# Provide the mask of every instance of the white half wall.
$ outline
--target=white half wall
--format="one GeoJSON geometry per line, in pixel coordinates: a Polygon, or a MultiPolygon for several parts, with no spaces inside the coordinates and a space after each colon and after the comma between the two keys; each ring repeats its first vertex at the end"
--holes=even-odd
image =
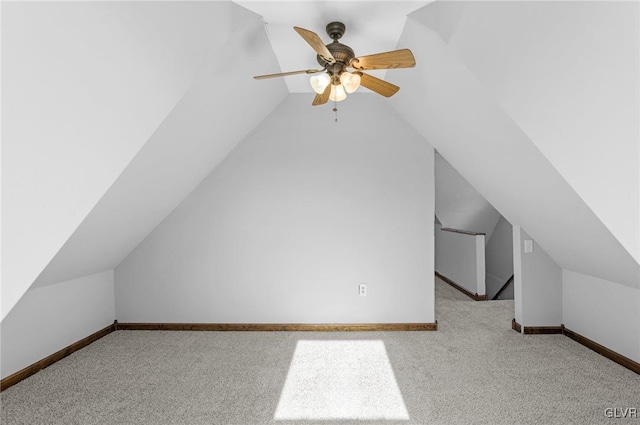
{"type": "Polygon", "coordinates": [[[563,270],[563,323],[567,328],[635,361],[640,363],[640,290],[602,279],[567,270],[563,270]]]}
{"type": "Polygon", "coordinates": [[[514,281],[514,318],[518,323],[522,324],[523,312],[522,269],[522,250],[518,248],[522,243],[522,234],[520,226],[516,225],[512,225],[513,255],[514,281]]]}
{"type": "Polygon", "coordinates": [[[520,290],[515,292],[516,297],[520,297],[520,306],[521,310],[518,322],[523,326],[560,326],[562,322],[562,270],[544,250],[519,226],[513,226],[514,236],[513,240],[515,285],[520,290]],[[529,240],[533,248],[533,252],[528,252],[524,249],[529,240]]]}
{"type": "Polygon", "coordinates": [[[331,105],[311,107],[312,96],[291,94],[115,269],[117,319],[122,322],[327,323],[385,323],[434,322],[433,227],[434,201],[433,148],[397,115],[385,99],[373,94],[354,94],[338,105],[339,121],[334,123],[331,105]],[[368,297],[358,296],[358,283],[368,283],[368,297]]]}
{"type": "Polygon", "coordinates": [[[442,275],[453,281],[473,294],[486,295],[485,276],[485,235],[470,235],[441,230],[441,226],[436,224],[435,237],[435,270],[442,275]]]}
{"type": "Polygon", "coordinates": [[[112,324],[115,318],[113,270],[96,274],[44,287],[30,289],[0,324],[0,347],[1,361],[0,365],[2,379],[112,324]]]}

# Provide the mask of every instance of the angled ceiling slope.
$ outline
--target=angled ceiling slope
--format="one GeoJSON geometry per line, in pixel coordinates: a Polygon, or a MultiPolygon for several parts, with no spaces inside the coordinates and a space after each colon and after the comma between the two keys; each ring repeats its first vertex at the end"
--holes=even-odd
{"type": "Polygon", "coordinates": [[[426,25],[425,14],[408,19],[402,38],[404,42],[415,41],[412,45],[417,62],[431,65],[397,75],[402,85],[410,85],[413,89],[399,94],[394,100],[395,108],[510,222],[520,225],[564,268],[637,288],[640,284],[640,266],[629,253],[523,131],[495,101],[492,95],[457,57],[438,34],[426,25]]]}
{"type": "Polygon", "coordinates": [[[203,66],[206,55],[222,42],[220,32],[227,33],[230,28],[230,3],[114,2],[2,2],[2,83],[3,87],[2,218],[2,318],[4,318],[135,155],[190,86],[203,66]],[[211,19],[218,20],[218,26],[211,26],[211,19]]]}
{"type": "Polygon", "coordinates": [[[488,243],[500,217],[500,215],[486,199],[437,152],[435,158],[435,208],[436,216],[443,228],[451,228],[481,233],[485,233],[485,243],[488,243]]]}
{"type": "MultiPolygon", "coordinates": [[[[158,129],[35,281],[37,287],[115,267],[184,197],[286,94],[283,81],[257,82],[250,80],[258,65],[276,71],[278,66],[261,19],[249,10],[234,4],[231,8],[231,34],[224,45],[209,56],[213,58],[191,88],[180,101],[158,129]]],[[[363,31],[375,36],[362,40],[365,47],[377,42],[377,49],[394,49],[407,14],[429,2],[421,1],[402,2],[290,2],[284,9],[282,2],[234,2],[267,15],[269,19],[302,22],[311,17],[322,22],[322,29],[328,16],[361,22],[364,27],[363,31]],[[367,10],[388,18],[383,28],[377,28],[362,14],[367,10]]],[[[304,55],[314,59],[314,54],[304,41],[295,34],[289,21],[287,42],[299,46],[304,55]]]]}
{"type": "Polygon", "coordinates": [[[498,104],[523,131],[634,258],[640,263],[640,5],[636,2],[440,2],[415,13],[414,17],[438,33],[450,49],[489,92],[498,104]]]}
{"type": "Polygon", "coordinates": [[[35,286],[46,285],[116,267],[196,186],[287,94],[283,81],[261,84],[251,78],[255,63],[277,66],[260,17],[236,5],[231,5],[231,26],[223,45],[206,53],[209,61],[199,74],[198,78],[69,239],[36,281],[35,286]]]}

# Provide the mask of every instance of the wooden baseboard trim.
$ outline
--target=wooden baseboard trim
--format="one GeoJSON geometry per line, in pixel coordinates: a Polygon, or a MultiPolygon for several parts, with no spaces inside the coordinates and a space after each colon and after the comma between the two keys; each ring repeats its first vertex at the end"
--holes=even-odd
{"type": "Polygon", "coordinates": [[[0,392],[5,390],[41,370],[53,364],[107,335],[115,330],[117,321],[114,321],[114,324],[108,326],[74,343],[39,361],[5,378],[0,381],[0,392]]]}
{"type": "MultiPolygon", "coordinates": [[[[603,356],[640,375],[640,363],[633,360],[579,334],[566,328],[563,324],[560,326],[536,327],[524,327],[524,334],[562,334],[568,337],[590,349],[603,356]]],[[[512,329],[520,333],[523,327],[514,319],[512,321],[512,329]]]]}
{"type": "Polygon", "coordinates": [[[264,332],[281,331],[312,331],[325,332],[380,331],[433,331],[437,330],[437,321],[434,323],[394,323],[380,324],[376,323],[368,324],[282,324],[238,323],[117,323],[117,330],[155,330],[178,331],[260,331],[264,332]]]}
{"type": "Polygon", "coordinates": [[[534,327],[526,326],[522,328],[524,334],[562,334],[562,326],[540,326],[534,327]]]}
{"type": "Polygon", "coordinates": [[[518,332],[519,333],[521,333],[521,326],[520,324],[516,322],[515,317],[512,321],[512,329],[518,332]]]}
{"type": "Polygon", "coordinates": [[[640,363],[639,363],[600,344],[592,340],[566,328],[562,324],[562,333],[568,337],[590,349],[605,357],[638,374],[640,374],[640,363]]]}
{"type": "Polygon", "coordinates": [[[450,279],[436,271],[435,274],[436,276],[458,290],[476,301],[487,301],[487,295],[479,295],[476,293],[474,294],[450,279]]]}
{"type": "Polygon", "coordinates": [[[532,335],[539,334],[563,334],[562,326],[523,326],[517,322],[516,322],[515,317],[512,321],[512,329],[520,333],[532,335]]]}
{"type": "Polygon", "coordinates": [[[102,329],[11,375],[0,381],[0,392],[5,390],[43,369],[51,365],[116,330],[159,330],[182,331],[309,331],[332,332],[379,331],[436,331],[438,327],[437,321],[432,323],[347,324],[258,324],[236,323],[119,323],[116,319],[113,324],[102,329]]]}

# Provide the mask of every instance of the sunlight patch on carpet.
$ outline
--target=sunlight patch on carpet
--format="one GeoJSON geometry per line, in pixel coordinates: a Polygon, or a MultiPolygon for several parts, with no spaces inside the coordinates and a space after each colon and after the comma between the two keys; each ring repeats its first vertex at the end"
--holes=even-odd
{"type": "Polygon", "coordinates": [[[409,415],[389,360],[384,342],[380,340],[300,340],[297,344],[274,417],[275,420],[409,420],[409,415]]]}

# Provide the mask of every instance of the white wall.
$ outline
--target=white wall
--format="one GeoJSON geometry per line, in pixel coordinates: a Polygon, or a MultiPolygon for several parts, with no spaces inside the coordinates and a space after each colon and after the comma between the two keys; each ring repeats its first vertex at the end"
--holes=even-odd
{"type": "MultiPolygon", "coordinates": [[[[486,282],[487,294],[489,298],[493,297],[513,274],[513,232],[511,224],[503,217],[501,216],[486,246],[485,254],[486,260],[486,282]]],[[[500,299],[513,299],[513,285],[511,285],[502,293],[506,295],[500,299]]]]}
{"type": "Polygon", "coordinates": [[[520,301],[521,305],[520,319],[519,323],[524,326],[560,326],[562,322],[562,270],[544,250],[519,226],[513,226],[513,232],[519,235],[513,239],[515,285],[521,289],[515,295],[521,297],[520,301]],[[526,240],[533,240],[533,252],[525,252],[524,247],[526,240]]]}
{"type": "Polygon", "coordinates": [[[216,47],[224,42],[231,24],[228,2],[2,2],[2,179],[3,217],[2,318],[6,315],[183,95],[216,47]]]}
{"type": "Polygon", "coordinates": [[[113,323],[115,316],[113,271],[104,272],[40,288],[30,289],[0,325],[1,376],[4,378],[80,340],[113,323]]]}
{"type": "Polygon", "coordinates": [[[435,158],[436,215],[445,228],[450,228],[486,234],[485,242],[489,239],[499,219],[500,215],[484,197],[437,152],[435,158]]]}
{"type": "Polygon", "coordinates": [[[339,121],[334,123],[331,105],[311,108],[312,95],[291,95],[201,183],[199,187],[116,268],[116,309],[119,322],[206,322],[307,323],[434,322],[433,251],[434,179],[433,149],[396,115],[385,99],[373,94],[356,94],[339,104],[339,121]],[[369,296],[357,296],[358,283],[368,283],[369,296]]]}
{"type": "Polygon", "coordinates": [[[447,231],[442,231],[440,225],[436,225],[435,236],[435,270],[442,275],[453,281],[473,294],[486,295],[485,278],[485,235],[469,235],[447,231]]]}
{"type": "Polygon", "coordinates": [[[578,333],[635,361],[640,363],[640,290],[590,276],[570,271],[563,270],[563,323],[568,329],[578,333]]]}

